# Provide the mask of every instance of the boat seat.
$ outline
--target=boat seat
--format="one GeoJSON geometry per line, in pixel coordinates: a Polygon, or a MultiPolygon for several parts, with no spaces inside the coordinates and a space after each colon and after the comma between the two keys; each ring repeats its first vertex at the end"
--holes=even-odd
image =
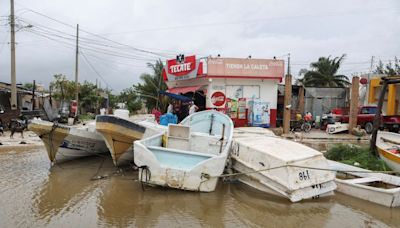
{"type": "Polygon", "coordinates": [[[198,156],[207,157],[211,158],[212,157],[216,157],[216,155],[210,154],[201,153],[192,151],[181,150],[179,149],[168,148],[157,146],[148,146],[148,149],[153,150],[163,151],[168,152],[178,153],[182,154],[186,154],[198,156]]]}
{"type": "Polygon", "coordinates": [[[169,148],[181,150],[189,150],[190,148],[190,127],[188,126],[177,124],[170,124],[168,125],[167,138],[166,147],[169,148]]]}
{"type": "Polygon", "coordinates": [[[381,181],[383,180],[377,177],[365,177],[363,178],[359,178],[347,180],[344,180],[348,183],[357,184],[366,183],[380,181],[381,181]]]}

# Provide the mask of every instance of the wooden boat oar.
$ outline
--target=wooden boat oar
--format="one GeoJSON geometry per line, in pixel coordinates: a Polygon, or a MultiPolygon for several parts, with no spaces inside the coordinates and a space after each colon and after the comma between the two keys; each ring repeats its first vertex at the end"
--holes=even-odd
{"type": "Polygon", "coordinates": [[[400,142],[392,140],[382,137],[381,138],[383,142],[388,142],[394,144],[400,145],[400,142]]]}

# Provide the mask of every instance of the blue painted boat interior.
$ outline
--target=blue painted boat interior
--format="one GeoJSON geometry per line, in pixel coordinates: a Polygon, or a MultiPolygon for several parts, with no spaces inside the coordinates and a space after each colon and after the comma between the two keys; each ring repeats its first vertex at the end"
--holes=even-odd
{"type": "Polygon", "coordinates": [[[207,156],[188,154],[175,152],[173,151],[158,150],[154,148],[150,149],[154,154],[159,162],[164,167],[182,170],[189,170],[201,162],[210,158],[212,156],[207,156]]]}

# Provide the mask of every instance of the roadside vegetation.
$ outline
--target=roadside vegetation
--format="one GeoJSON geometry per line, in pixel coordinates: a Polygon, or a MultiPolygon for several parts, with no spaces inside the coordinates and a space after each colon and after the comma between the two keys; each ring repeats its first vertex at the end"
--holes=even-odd
{"type": "Polygon", "coordinates": [[[368,147],[361,147],[356,145],[348,144],[340,144],[335,146],[330,149],[324,154],[326,158],[332,160],[366,169],[376,171],[388,171],[392,170],[384,163],[384,161],[378,158],[373,155],[368,147]]]}

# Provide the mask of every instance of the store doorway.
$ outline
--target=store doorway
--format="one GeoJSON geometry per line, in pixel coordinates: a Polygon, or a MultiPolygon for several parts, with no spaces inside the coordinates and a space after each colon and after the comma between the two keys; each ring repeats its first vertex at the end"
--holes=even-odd
{"type": "Polygon", "coordinates": [[[205,91],[196,91],[194,92],[189,92],[184,94],[184,96],[192,98],[196,106],[199,108],[198,111],[202,111],[206,109],[206,98],[204,92],[205,91]]]}

